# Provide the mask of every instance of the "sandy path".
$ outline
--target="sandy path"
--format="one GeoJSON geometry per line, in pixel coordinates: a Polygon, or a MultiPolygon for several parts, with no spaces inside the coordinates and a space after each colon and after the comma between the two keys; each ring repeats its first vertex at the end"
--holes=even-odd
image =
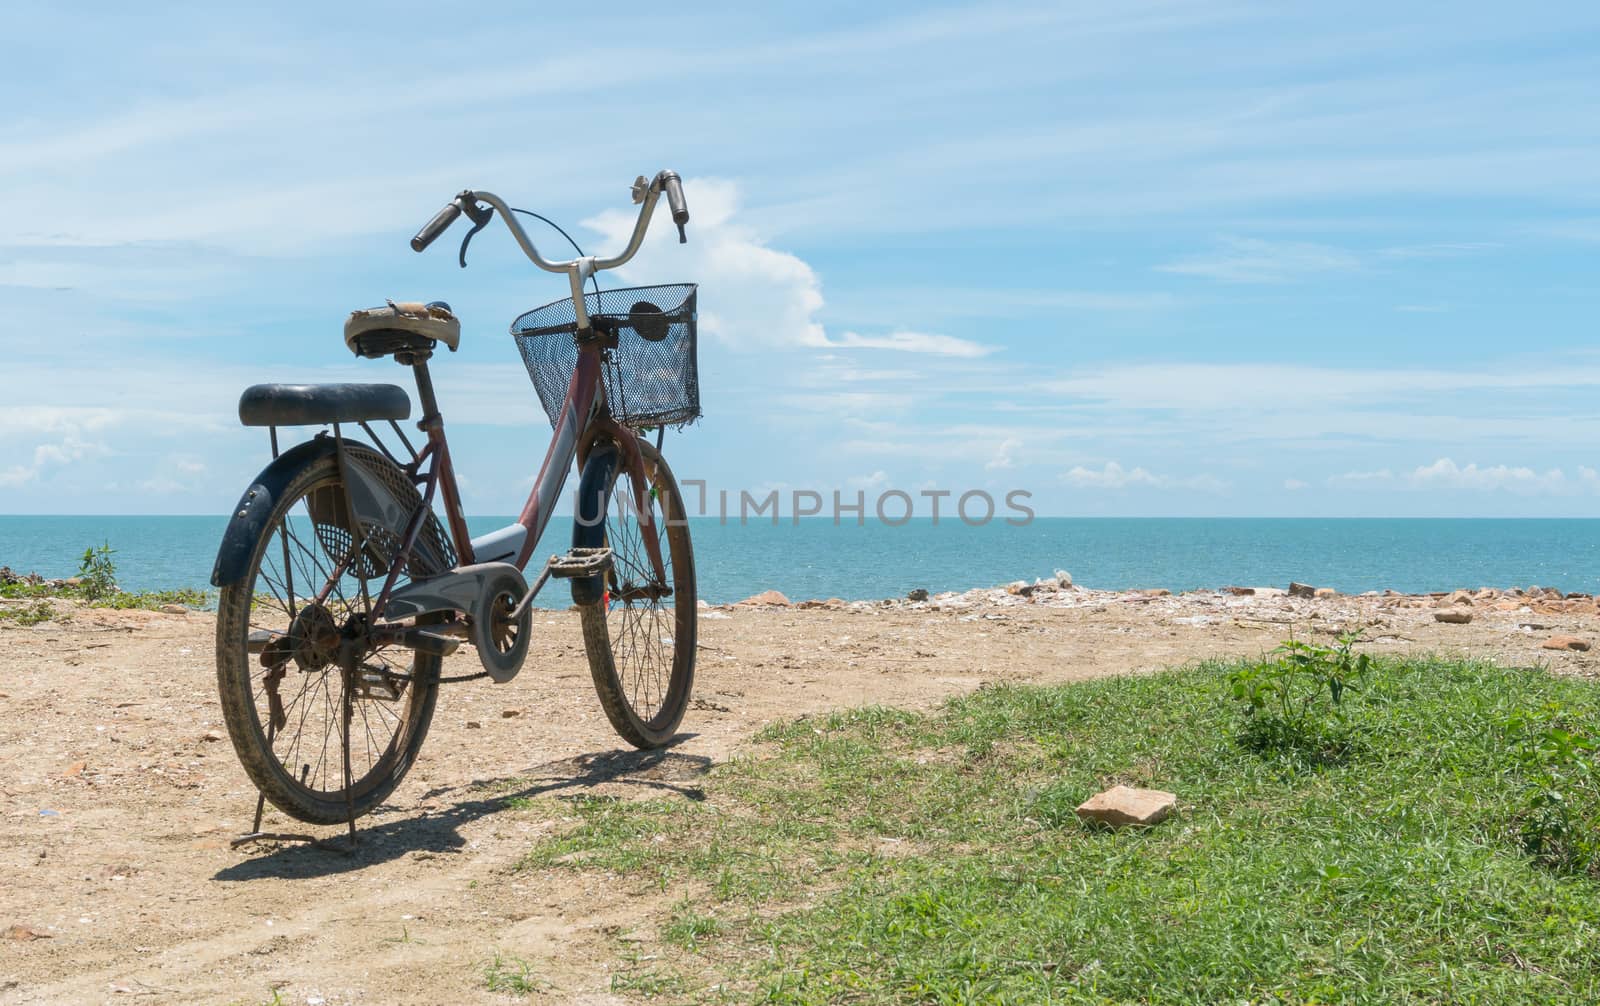
{"type": "MultiPolygon", "coordinates": [[[[674,896],[600,878],[512,869],[535,838],[565,825],[554,802],[515,812],[501,803],[508,794],[695,794],[709,765],[726,759],[762,724],[808,712],[865,703],[924,706],[987,681],[1056,681],[1153,669],[1209,656],[1259,653],[1295,628],[1302,637],[1352,622],[1373,623],[1374,650],[1441,649],[1589,672],[1598,664],[1589,654],[1542,651],[1538,644],[1556,630],[1595,637],[1595,609],[1494,611],[1480,602],[1472,625],[1438,625],[1426,609],[1371,598],[1310,601],[1201,595],[1176,598],[1060,593],[1061,608],[1014,599],[940,612],[927,606],[843,610],[760,609],[711,612],[703,621],[699,681],[684,740],[666,753],[621,752],[592,692],[574,615],[539,612],[529,665],[510,685],[481,682],[446,687],[419,763],[389,804],[364,822],[363,842],[354,857],[303,846],[230,850],[226,839],[248,829],[255,797],[227,742],[204,739],[220,722],[213,682],[211,616],[84,612],[68,624],[0,628],[0,927],[21,926],[50,938],[0,940],[0,1003],[265,1002],[277,988],[284,1003],[465,1003],[510,1001],[483,986],[483,965],[497,950],[526,959],[549,986],[541,1001],[606,1003],[617,929],[650,932],[674,896]]],[[[476,660],[467,652],[451,658],[445,673],[470,672],[476,660]]],[[[302,828],[269,812],[268,826],[302,828]]]]}

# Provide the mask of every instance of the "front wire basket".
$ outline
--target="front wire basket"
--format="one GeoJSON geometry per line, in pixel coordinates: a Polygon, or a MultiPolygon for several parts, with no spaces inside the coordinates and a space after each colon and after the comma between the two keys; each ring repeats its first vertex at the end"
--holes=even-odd
{"type": "MultiPolygon", "coordinates": [[[[585,309],[597,333],[616,333],[616,347],[606,351],[603,378],[611,415],[630,427],[682,425],[701,417],[698,385],[696,284],[675,284],[599,291],[585,295],[585,309]]],[[[569,297],[524,313],[513,322],[510,329],[550,422],[557,425],[578,357],[576,312],[569,297]]]]}

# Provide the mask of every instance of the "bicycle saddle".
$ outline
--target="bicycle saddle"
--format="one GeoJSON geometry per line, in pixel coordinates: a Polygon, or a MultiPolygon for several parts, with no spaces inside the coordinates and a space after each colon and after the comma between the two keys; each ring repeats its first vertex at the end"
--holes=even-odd
{"type": "Polygon", "coordinates": [[[442,342],[453,352],[459,347],[460,324],[446,303],[436,301],[428,303],[388,301],[385,306],[353,311],[345,323],[344,336],[347,347],[358,356],[379,357],[403,350],[432,349],[435,344],[442,342]]]}

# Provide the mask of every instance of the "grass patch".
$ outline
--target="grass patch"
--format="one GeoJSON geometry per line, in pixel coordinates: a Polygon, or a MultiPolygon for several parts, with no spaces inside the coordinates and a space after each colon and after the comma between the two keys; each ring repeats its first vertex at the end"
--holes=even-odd
{"type": "Polygon", "coordinates": [[[484,965],[484,986],[490,991],[524,996],[541,991],[549,985],[534,975],[527,961],[519,957],[503,955],[497,951],[492,959],[484,965]]]}
{"type": "Polygon", "coordinates": [[[607,872],[682,895],[659,927],[657,957],[638,979],[690,1000],[726,997],[784,1003],[869,1002],[1600,1001],[1600,884],[1584,870],[1557,870],[1524,848],[1529,794],[1550,782],[1526,758],[1526,710],[1559,709],[1562,729],[1595,731],[1600,705],[1592,684],[1482,663],[1426,660],[1372,661],[1355,695],[1344,695],[1339,758],[1307,757],[1303,746],[1263,744],[1238,710],[1231,683],[1243,664],[1049,687],[989,687],[928,717],[878,708],[797,721],[765,730],[766,752],[715,769],[704,801],[536,800],[573,824],[528,852],[523,867],[607,872]],[[1102,831],[1080,826],[1072,809],[1087,796],[1117,782],[1170,789],[1180,794],[1180,815],[1152,830],[1102,831]]]}
{"type": "Polygon", "coordinates": [[[121,590],[116,583],[115,551],[106,543],[97,548],[87,548],[81,558],[78,576],[62,580],[47,580],[35,575],[20,576],[7,569],[0,569],[0,599],[31,600],[36,603],[24,608],[0,607],[0,620],[22,625],[31,625],[50,620],[70,618],[70,608],[57,609],[48,602],[59,599],[96,608],[157,610],[166,605],[180,604],[190,608],[203,608],[210,604],[210,595],[204,591],[186,589],[130,592],[121,590]]]}

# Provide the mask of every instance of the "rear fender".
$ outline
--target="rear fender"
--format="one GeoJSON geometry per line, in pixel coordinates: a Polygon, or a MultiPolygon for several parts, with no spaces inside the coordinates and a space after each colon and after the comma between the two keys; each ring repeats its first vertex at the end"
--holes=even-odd
{"type": "MultiPolygon", "coordinates": [[[[257,540],[268,530],[269,515],[286,488],[306,469],[337,452],[337,442],[331,437],[321,434],[282,453],[261,471],[234,508],[221,542],[211,578],[212,585],[221,588],[237,583],[246,575],[257,540]]],[[[352,462],[359,453],[360,462],[345,465],[348,477],[346,484],[357,518],[365,525],[396,529],[403,528],[413,509],[395,497],[386,486],[363,467],[371,463],[393,464],[379,455],[347,442],[346,451],[352,462]]],[[[337,515],[317,515],[317,519],[337,520],[342,526],[347,520],[342,504],[337,515]]]]}

